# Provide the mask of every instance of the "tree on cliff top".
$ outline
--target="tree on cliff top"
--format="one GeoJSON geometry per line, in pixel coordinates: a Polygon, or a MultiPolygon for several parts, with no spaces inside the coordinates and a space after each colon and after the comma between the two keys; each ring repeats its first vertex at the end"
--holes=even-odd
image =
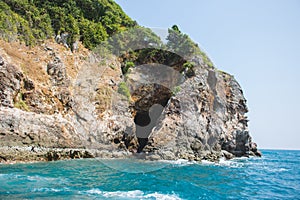
{"type": "Polygon", "coordinates": [[[167,48],[182,56],[186,56],[189,57],[190,55],[200,53],[200,50],[197,44],[192,41],[187,34],[182,34],[177,25],[173,25],[172,28],[168,29],[167,44],[167,48]]]}
{"type": "Polygon", "coordinates": [[[185,58],[186,59],[190,59],[194,57],[195,56],[201,56],[204,63],[209,67],[213,67],[213,64],[206,54],[199,47],[197,43],[193,42],[191,38],[188,35],[181,32],[177,25],[173,25],[172,28],[168,29],[167,44],[167,48],[177,54],[185,58]]]}

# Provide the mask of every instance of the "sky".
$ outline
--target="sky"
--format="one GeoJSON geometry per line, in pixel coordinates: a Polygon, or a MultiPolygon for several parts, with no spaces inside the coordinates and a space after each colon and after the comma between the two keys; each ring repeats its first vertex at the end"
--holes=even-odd
{"type": "Polygon", "coordinates": [[[175,24],[179,26],[180,30],[188,35],[206,52],[217,68],[233,75],[239,82],[244,92],[249,110],[248,116],[250,120],[249,127],[251,136],[261,149],[300,149],[300,30],[300,0],[294,0],[203,0],[115,0],[131,18],[137,21],[140,25],[148,27],[168,28],[175,24]]]}

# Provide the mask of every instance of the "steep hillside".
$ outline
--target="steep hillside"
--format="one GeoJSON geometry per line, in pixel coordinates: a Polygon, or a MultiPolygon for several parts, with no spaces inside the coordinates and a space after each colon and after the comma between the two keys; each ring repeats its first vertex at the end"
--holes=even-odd
{"type": "Polygon", "coordinates": [[[42,40],[56,36],[56,40],[57,40],[74,49],[74,43],[79,40],[84,44],[84,46],[90,49],[96,47],[99,43],[115,33],[126,30],[127,28],[137,26],[136,22],[130,19],[114,1],[110,0],[91,0],[87,1],[77,0],[55,0],[51,1],[45,0],[36,0],[32,1],[26,0],[4,0],[0,2],[0,35],[8,41],[23,41],[28,45],[33,45],[41,42],[42,40]]]}

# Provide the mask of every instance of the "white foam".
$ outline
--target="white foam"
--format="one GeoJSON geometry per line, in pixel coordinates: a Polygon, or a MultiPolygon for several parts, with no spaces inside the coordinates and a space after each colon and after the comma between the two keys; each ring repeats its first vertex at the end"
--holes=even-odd
{"type": "Polygon", "coordinates": [[[153,198],[161,200],[180,200],[181,198],[174,194],[170,195],[161,194],[156,192],[154,193],[153,193],[145,195],[146,198],[153,198]]]}
{"type": "Polygon", "coordinates": [[[138,190],[133,190],[135,191],[124,191],[108,192],[103,192],[103,196],[106,197],[116,197],[135,198],[139,198],[144,196],[144,193],[142,191],[138,190]]]}
{"type": "Polygon", "coordinates": [[[288,169],[284,168],[278,168],[264,167],[270,172],[277,172],[290,171],[288,169]]]}
{"type": "Polygon", "coordinates": [[[102,191],[98,189],[92,189],[87,191],[86,192],[86,193],[91,194],[95,194],[100,195],[107,198],[127,199],[151,199],[168,200],[180,200],[181,198],[174,194],[163,194],[156,192],[147,194],[142,191],[138,190],[128,191],[116,191],[114,192],[102,191]]]}
{"type": "Polygon", "coordinates": [[[60,189],[54,188],[35,188],[34,187],[33,192],[56,192],[69,191],[69,188],[65,187],[64,187],[60,189]]]}
{"type": "MultiPolygon", "coordinates": [[[[93,189],[89,190],[83,193],[94,194],[102,194],[103,192],[101,190],[97,189],[93,189]]],[[[81,191],[80,193],[82,193],[81,191]]]]}
{"type": "Polygon", "coordinates": [[[217,163],[213,162],[206,160],[201,160],[201,164],[210,165],[217,165],[215,164],[217,163]]]}
{"type": "Polygon", "coordinates": [[[60,180],[58,181],[62,182],[62,180],[63,179],[59,178],[45,177],[37,175],[33,176],[27,176],[27,180],[32,181],[55,181],[60,180]]]}
{"type": "MultiPolygon", "coordinates": [[[[234,168],[238,168],[243,167],[245,163],[241,162],[239,162],[240,158],[236,159],[235,158],[230,160],[226,160],[225,158],[222,158],[218,161],[220,162],[213,162],[205,160],[203,160],[202,159],[201,164],[206,165],[223,166],[234,168]]],[[[243,159],[244,161],[244,158],[243,159]]]]}
{"type": "Polygon", "coordinates": [[[180,159],[173,161],[168,161],[164,160],[160,162],[162,162],[174,165],[180,166],[184,166],[196,164],[206,165],[223,166],[232,167],[237,168],[235,167],[240,167],[244,166],[245,163],[244,163],[240,161],[247,160],[249,159],[245,157],[240,157],[242,158],[236,158],[229,160],[224,159],[226,158],[220,158],[219,162],[214,162],[206,160],[201,160],[201,162],[185,160],[186,159],[180,159]]]}
{"type": "Polygon", "coordinates": [[[225,158],[221,158],[218,163],[218,165],[225,166],[231,166],[237,163],[236,161],[232,160],[226,160],[225,158]]]}
{"type": "Polygon", "coordinates": [[[172,160],[174,161],[170,160],[171,161],[167,160],[162,160],[158,162],[161,162],[171,164],[173,165],[184,166],[195,164],[197,164],[197,162],[195,161],[191,161],[183,159],[180,159],[176,160],[172,160]]]}

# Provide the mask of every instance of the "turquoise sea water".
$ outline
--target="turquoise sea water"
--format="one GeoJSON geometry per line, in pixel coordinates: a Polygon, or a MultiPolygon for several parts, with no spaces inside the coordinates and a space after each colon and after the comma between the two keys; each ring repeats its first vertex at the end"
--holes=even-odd
{"type": "Polygon", "coordinates": [[[43,163],[0,165],[0,199],[300,199],[300,151],[265,150],[262,158],[237,159],[229,161],[222,161],[218,164],[207,163],[209,162],[199,164],[185,161],[163,162],[158,162],[152,163],[129,160],[101,160],[91,159],[63,161],[43,163]]]}

